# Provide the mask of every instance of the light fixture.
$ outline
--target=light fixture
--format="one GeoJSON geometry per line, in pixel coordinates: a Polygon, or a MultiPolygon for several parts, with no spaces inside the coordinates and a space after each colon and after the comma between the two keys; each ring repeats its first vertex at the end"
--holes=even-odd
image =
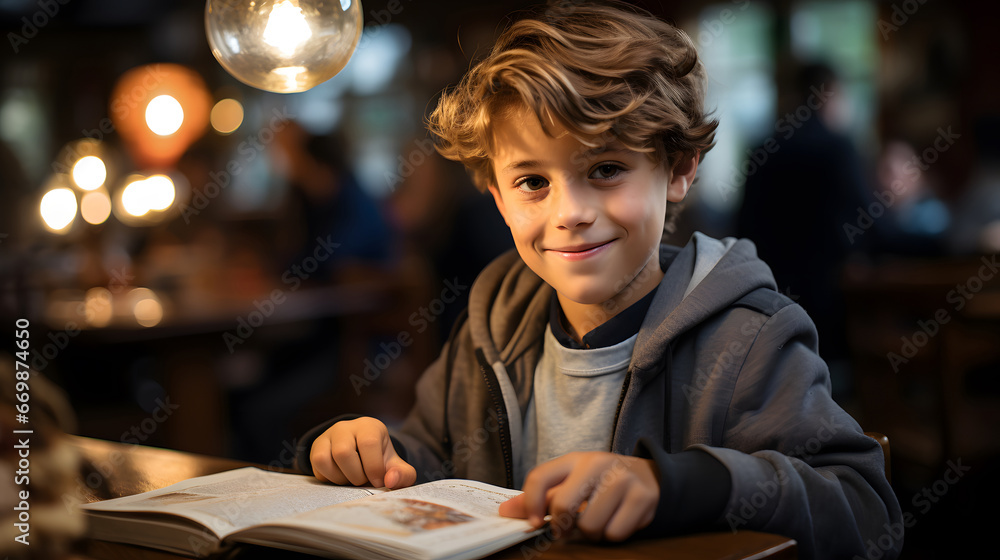
{"type": "Polygon", "coordinates": [[[206,33],[213,54],[226,71],[245,84],[267,91],[285,93],[305,91],[333,77],[346,65],[354,51],[362,34],[363,19],[360,0],[207,0],[205,12],[206,33]]]}
{"type": "Polygon", "coordinates": [[[192,143],[202,136],[207,129],[212,100],[202,77],[192,69],[174,64],[159,63],[133,68],[121,76],[113,89],[109,107],[112,121],[133,161],[134,167],[140,169],[171,168],[192,143]]]}

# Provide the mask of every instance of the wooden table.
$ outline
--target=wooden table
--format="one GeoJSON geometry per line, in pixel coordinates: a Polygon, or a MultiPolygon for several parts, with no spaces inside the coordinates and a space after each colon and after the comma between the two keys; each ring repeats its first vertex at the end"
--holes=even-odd
{"type": "MultiPolygon", "coordinates": [[[[544,560],[573,559],[650,559],[669,558],[673,560],[704,559],[795,559],[797,554],[796,541],[777,535],[748,531],[709,533],[681,537],[630,542],[619,545],[599,545],[582,541],[546,543],[529,540],[489,557],[496,560],[521,560],[538,558],[544,560]]],[[[247,466],[245,462],[143,446],[72,436],[72,441],[85,460],[95,467],[95,472],[108,474],[90,480],[82,490],[84,501],[95,501],[150,491],[190,478],[247,466]]],[[[151,559],[175,559],[180,557],[167,553],[102,541],[87,541],[84,548],[88,560],[151,559]]],[[[304,560],[312,557],[264,547],[240,546],[231,557],[243,560],[262,558],[295,558],[304,560]]]]}

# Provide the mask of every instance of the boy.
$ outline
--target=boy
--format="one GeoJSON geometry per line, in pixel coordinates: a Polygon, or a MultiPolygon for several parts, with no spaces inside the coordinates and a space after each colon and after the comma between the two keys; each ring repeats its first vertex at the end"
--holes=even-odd
{"type": "MultiPolygon", "coordinates": [[[[797,539],[803,557],[850,558],[900,523],[900,508],[885,477],[882,451],[831,398],[827,368],[818,355],[815,328],[803,310],[776,292],[774,279],[749,242],[695,235],[684,249],[660,244],[668,209],[685,198],[701,157],[712,146],[716,125],[702,111],[704,74],[691,39],[672,26],[626,5],[562,5],[509,27],[488,56],[442,99],[428,122],[443,155],[466,164],[478,186],[490,192],[513,235],[516,248],[487,267],[473,285],[466,317],[459,319],[441,355],[418,383],[416,405],[398,432],[371,418],[337,418],[313,429],[300,443],[298,467],[328,482],[398,488],[428,479],[459,476],[525,490],[501,506],[500,514],[525,518],[538,527],[550,513],[555,532],[577,529],[592,539],[622,540],[630,536],[745,528],[784,534],[797,539]]],[[[891,531],[890,558],[902,543],[891,531]]]]}

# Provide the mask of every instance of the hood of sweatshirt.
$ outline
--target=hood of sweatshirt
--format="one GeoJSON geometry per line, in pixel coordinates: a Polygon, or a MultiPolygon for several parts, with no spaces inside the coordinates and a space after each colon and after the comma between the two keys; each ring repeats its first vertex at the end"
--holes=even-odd
{"type": "MultiPolygon", "coordinates": [[[[696,232],[684,248],[664,245],[660,248],[661,268],[665,268],[665,275],[644,320],[634,351],[630,369],[637,373],[652,371],[667,345],[676,337],[760,287],[777,288],[769,266],[758,258],[754,244],[750,240],[728,238],[717,240],[696,232]]],[[[552,288],[527,267],[516,252],[512,250],[496,260],[481,273],[470,292],[469,312],[471,337],[476,346],[482,349],[488,362],[509,364],[524,352],[538,351],[547,322],[552,288]]]]}

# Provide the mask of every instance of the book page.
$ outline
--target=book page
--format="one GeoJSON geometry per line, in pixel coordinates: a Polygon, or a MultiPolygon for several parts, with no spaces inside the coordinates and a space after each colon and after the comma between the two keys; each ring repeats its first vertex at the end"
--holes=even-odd
{"type": "MultiPolygon", "coordinates": [[[[446,557],[506,538],[522,539],[535,530],[524,520],[499,517],[498,505],[521,492],[467,480],[442,480],[403,489],[388,491],[364,500],[338,504],[272,522],[270,527],[295,527],[319,535],[315,541],[322,542],[322,535],[350,537],[344,540],[366,541],[377,545],[365,545],[367,549],[383,552],[388,548],[421,552],[418,556],[446,557]]],[[[261,531],[251,528],[252,536],[278,536],[278,531],[261,531]]]]}
{"type": "Polygon", "coordinates": [[[251,467],[191,479],[151,492],[84,505],[84,509],[103,512],[134,512],[138,511],[175,514],[197,521],[221,538],[235,530],[279,518],[385,492],[384,489],[337,486],[323,483],[310,476],[271,472],[251,467]]]}

